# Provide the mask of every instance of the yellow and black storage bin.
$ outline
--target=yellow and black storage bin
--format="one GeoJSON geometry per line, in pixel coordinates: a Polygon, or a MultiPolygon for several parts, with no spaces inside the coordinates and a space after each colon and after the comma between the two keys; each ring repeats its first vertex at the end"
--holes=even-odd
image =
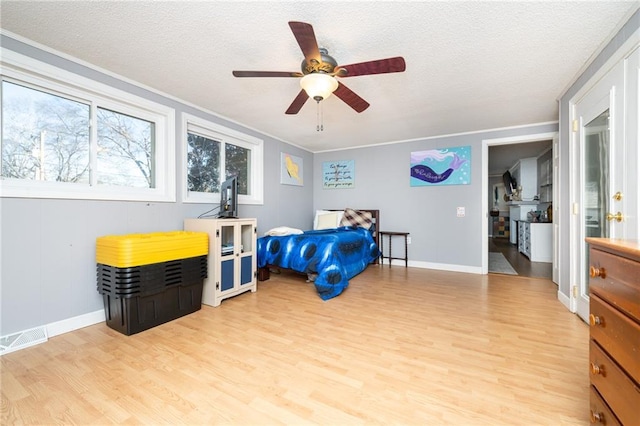
{"type": "Polygon", "coordinates": [[[107,326],[126,335],[132,335],[199,310],[201,306],[203,282],[207,275],[208,234],[201,232],[178,231],[142,234],[110,235],[96,238],[97,290],[103,297],[107,326]]]}

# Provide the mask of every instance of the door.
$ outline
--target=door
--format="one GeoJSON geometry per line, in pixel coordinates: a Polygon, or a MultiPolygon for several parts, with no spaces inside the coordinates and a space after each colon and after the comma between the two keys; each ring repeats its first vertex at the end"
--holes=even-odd
{"type": "Polygon", "coordinates": [[[624,96],[623,90],[624,78],[622,62],[595,85],[579,102],[574,105],[573,138],[575,156],[571,164],[578,166],[571,172],[573,181],[572,224],[572,235],[571,278],[573,299],[572,304],[575,311],[586,322],[589,314],[589,245],[584,241],[586,237],[625,238],[625,223],[624,219],[625,203],[623,188],[625,180],[624,135],[624,96]]]}

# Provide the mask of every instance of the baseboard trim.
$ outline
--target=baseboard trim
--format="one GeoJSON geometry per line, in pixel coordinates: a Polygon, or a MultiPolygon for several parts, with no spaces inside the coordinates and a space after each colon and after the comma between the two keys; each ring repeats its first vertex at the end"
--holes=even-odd
{"type": "MultiPolygon", "coordinates": [[[[408,266],[417,268],[438,270],[454,272],[470,273],[477,274],[482,274],[482,267],[474,267],[462,265],[446,264],[408,260],[408,266]]],[[[402,260],[392,260],[391,265],[396,266],[405,266],[405,262],[402,260]]],[[[388,262],[381,266],[388,266],[388,262]]]]}
{"type": "Polygon", "coordinates": [[[0,337],[0,356],[6,354],[45,342],[51,337],[70,332],[92,325],[104,322],[106,317],[103,309],[63,320],[29,329],[16,332],[9,335],[0,337]]]}
{"type": "Polygon", "coordinates": [[[571,309],[571,299],[566,295],[559,290],[558,290],[557,294],[558,296],[558,300],[571,312],[576,312],[571,309]]]}
{"type": "Polygon", "coordinates": [[[73,331],[78,329],[97,324],[106,320],[104,309],[96,311],[74,317],[48,324],[46,326],[48,336],[51,337],[73,331]]]}

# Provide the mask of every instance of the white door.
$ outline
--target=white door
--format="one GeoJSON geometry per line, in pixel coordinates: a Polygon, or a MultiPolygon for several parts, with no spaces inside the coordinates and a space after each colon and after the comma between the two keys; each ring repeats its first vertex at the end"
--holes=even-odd
{"type": "Polygon", "coordinates": [[[571,264],[571,278],[574,309],[586,322],[589,314],[589,246],[585,241],[585,237],[625,238],[625,224],[624,215],[626,203],[623,190],[625,183],[624,114],[624,63],[620,63],[602,79],[583,97],[574,106],[572,164],[576,167],[571,171],[572,183],[572,209],[571,232],[572,249],[571,264]]]}

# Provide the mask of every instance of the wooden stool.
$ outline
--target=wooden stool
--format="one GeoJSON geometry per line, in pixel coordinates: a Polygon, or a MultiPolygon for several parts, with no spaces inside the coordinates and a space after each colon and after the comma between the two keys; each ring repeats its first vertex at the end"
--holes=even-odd
{"type": "Polygon", "coordinates": [[[381,264],[384,264],[384,258],[386,257],[389,261],[389,268],[391,265],[391,260],[395,259],[398,260],[405,260],[405,267],[409,266],[408,265],[408,237],[410,233],[408,232],[379,231],[381,245],[380,250],[381,264]],[[403,236],[405,245],[405,255],[403,258],[399,257],[392,257],[392,246],[391,241],[393,236],[403,236]],[[388,256],[385,256],[383,252],[384,240],[384,235],[388,236],[389,246],[388,256]]]}

